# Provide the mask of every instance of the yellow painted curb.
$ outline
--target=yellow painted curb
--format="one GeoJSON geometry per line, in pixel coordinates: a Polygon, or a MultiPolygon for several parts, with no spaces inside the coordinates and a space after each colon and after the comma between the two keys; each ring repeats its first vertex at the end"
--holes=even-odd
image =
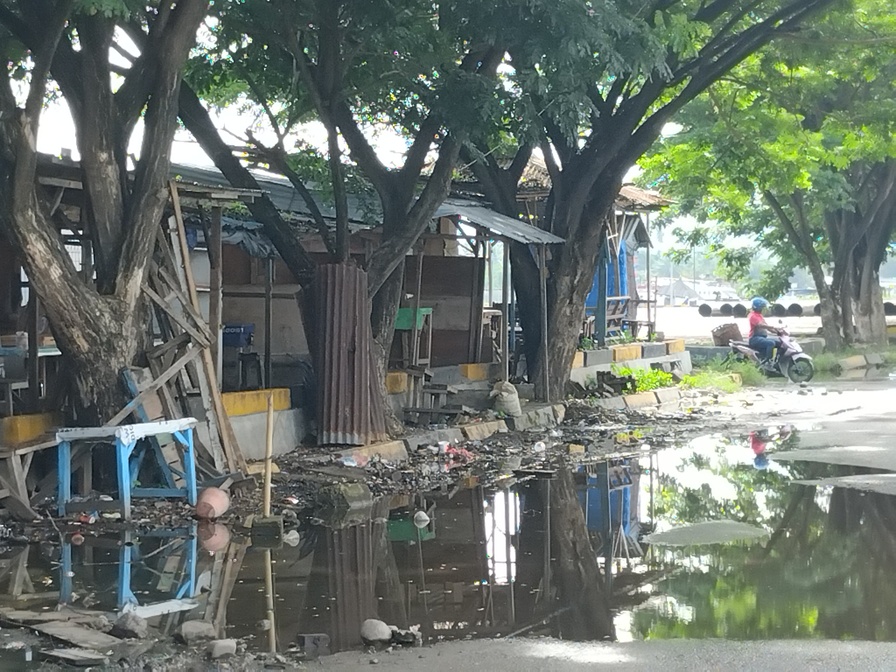
{"type": "Polygon", "coordinates": [[[571,368],[575,369],[578,368],[583,368],[585,364],[585,353],[582,351],[576,351],[573,356],[571,368]]]}
{"type": "Polygon", "coordinates": [[[611,349],[613,353],[613,361],[616,362],[639,359],[641,355],[641,346],[636,344],[634,345],[620,345],[612,346],[611,349]]]}
{"type": "Polygon", "coordinates": [[[275,388],[268,390],[259,390],[223,393],[222,397],[225,410],[230,417],[235,417],[267,412],[267,402],[269,394],[273,394],[274,411],[288,410],[291,406],[291,396],[288,388],[275,388]]]}
{"type": "Polygon", "coordinates": [[[14,446],[32,441],[58,427],[63,423],[61,413],[49,412],[45,413],[18,415],[0,418],[0,444],[8,446],[14,446]]]}
{"type": "Polygon", "coordinates": [[[471,381],[484,381],[489,379],[489,368],[487,364],[477,363],[471,364],[460,364],[459,366],[461,374],[463,377],[471,381]]]}
{"type": "Polygon", "coordinates": [[[386,375],[385,384],[388,394],[400,394],[406,392],[408,388],[408,377],[406,373],[402,372],[388,372],[386,375]]]}
{"type": "Polygon", "coordinates": [[[685,343],[684,339],[670,339],[665,341],[667,348],[667,354],[676,354],[681,353],[685,351],[685,343]]]}

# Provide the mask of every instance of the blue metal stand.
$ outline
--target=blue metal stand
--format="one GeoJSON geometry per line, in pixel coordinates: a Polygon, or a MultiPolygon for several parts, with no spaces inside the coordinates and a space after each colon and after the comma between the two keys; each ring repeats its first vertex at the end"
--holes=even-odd
{"type": "Polygon", "coordinates": [[[121,510],[123,519],[131,520],[131,497],[165,498],[169,497],[186,498],[191,505],[195,505],[197,500],[196,464],[193,437],[193,430],[197,421],[191,417],[177,420],[152,422],[114,427],[60,429],[57,433],[58,447],[58,515],[65,516],[66,506],[72,499],[71,485],[72,467],[72,443],[79,441],[110,442],[114,443],[121,510]],[[155,458],[166,480],[165,487],[146,488],[134,486],[143,460],[150,454],[155,458]],[[167,463],[155,438],[161,435],[172,435],[183,448],[183,470],[174,469],[167,463]],[[184,487],[175,487],[174,480],[175,473],[184,480],[184,487]],[[151,439],[151,450],[147,450],[147,443],[144,439],[151,439]]]}

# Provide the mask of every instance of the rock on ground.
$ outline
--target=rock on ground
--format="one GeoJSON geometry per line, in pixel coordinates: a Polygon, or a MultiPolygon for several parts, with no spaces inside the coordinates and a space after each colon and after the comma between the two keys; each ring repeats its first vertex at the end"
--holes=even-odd
{"type": "Polygon", "coordinates": [[[387,643],[391,642],[392,636],[392,629],[383,621],[376,619],[366,619],[361,626],[361,638],[367,643],[387,643]]]}
{"type": "Polygon", "coordinates": [[[176,632],[175,637],[178,641],[189,645],[200,641],[217,639],[217,632],[214,626],[210,622],[195,620],[184,622],[176,632]]]}
{"type": "Polygon", "coordinates": [[[145,639],[148,635],[148,624],[145,619],[131,612],[126,612],[121,614],[114,624],[110,632],[111,636],[128,639],[145,639]]]}
{"type": "Polygon", "coordinates": [[[213,640],[207,647],[207,655],[213,660],[228,656],[232,656],[236,654],[237,650],[237,641],[234,639],[213,640]]]}

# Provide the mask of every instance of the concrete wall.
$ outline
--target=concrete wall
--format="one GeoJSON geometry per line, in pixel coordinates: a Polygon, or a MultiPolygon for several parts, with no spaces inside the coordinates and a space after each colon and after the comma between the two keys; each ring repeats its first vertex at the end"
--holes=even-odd
{"type": "MultiPolygon", "coordinates": [[[[274,441],[273,452],[275,456],[286,454],[296,449],[308,432],[309,424],[302,409],[289,409],[274,412],[274,441]]],[[[248,461],[263,460],[265,451],[266,429],[266,413],[253,414],[233,417],[230,420],[242,453],[248,461]]],[[[204,425],[199,425],[197,429],[198,438],[208,446],[208,432],[204,425]]]]}

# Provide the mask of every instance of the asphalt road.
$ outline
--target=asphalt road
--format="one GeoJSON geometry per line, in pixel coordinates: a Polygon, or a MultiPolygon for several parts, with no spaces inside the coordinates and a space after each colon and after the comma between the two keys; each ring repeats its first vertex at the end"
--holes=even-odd
{"type": "Polygon", "coordinates": [[[612,670],[658,670],[663,672],[732,670],[757,671],[787,670],[796,671],[860,670],[867,671],[896,669],[896,643],[848,642],[810,640],[795,641],[741,642],[718,640],[679,640],[635,642],[625,644],[568,642],[549,639],[519,639],[514,640],[486,640],[443,643],[432,647],[373,654],[348,652],[321,659],[320,667],[325,670],[346,670],[369,669],[374,660],[378,661],[375,667],[384,669],[440,671],[485,670],[492,672],[520,672],[534,670],[567,671],[589,669],[612,670]]]}

